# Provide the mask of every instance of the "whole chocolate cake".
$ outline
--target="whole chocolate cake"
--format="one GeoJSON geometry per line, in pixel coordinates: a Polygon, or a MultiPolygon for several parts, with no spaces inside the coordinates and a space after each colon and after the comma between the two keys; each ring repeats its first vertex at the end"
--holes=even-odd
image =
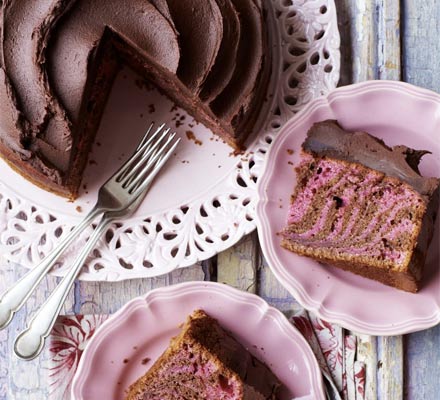
{"type": "Polygon", "coordinates": [[[297,168],[297,184],[290,208],[286,227],[282,233],[282,246],[292,251],[404,290],[414,292],[418,290],[429,244],[432,238],[434,223],[438,209],[439,179],[423,177],[418,172],[419,160],[427,151],[417,151],[404,146],[388,147],[380,140],[364,132],[346,132],[336,121],[328,120],[313,125],[307,135],[300,164],[297,168]]]}
{"type": "Polygon", "coordinates": [[[172,339],[170,345],[145,375],[140,378],[130,386],[125,400],[276,400],[280,383],[276,377],[265,364],[255,358],[211,317],[202,310],[196,310],[188,319],[179,335],[172,339]]]}
{"type": "Polygon", "coordinates": [[[55,193],[75,199],[89,151],[99,124],[106,100],[117,72],[122,65],[129,65],[234,148],[238,149],[252,130],[266,92],[270,66],[262,0],[22,0],[18,1],[6,0],[1,3],[0,110],[0,154],[15,169],[36,184],[55,193]]]}

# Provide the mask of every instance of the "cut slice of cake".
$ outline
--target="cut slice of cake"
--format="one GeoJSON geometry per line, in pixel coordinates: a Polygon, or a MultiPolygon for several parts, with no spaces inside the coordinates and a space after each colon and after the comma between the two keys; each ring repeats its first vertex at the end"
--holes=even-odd
{"type": "Polygon", "coordinates": [[[282,233],[282,246],[289,250],[341,268],[403,290],[417,292],[429,244],[432,238],[434,222],[438,208],[439,179],[422,177],[418,170],[419,161],[426,151],[417,151],[404,146],[388,147],[380,140],[364,132],[348,132],[341,128],[336,121],[328,120],[312,125],[302,146],[303,154],[297,169],[297,185],[292,198],[286,227],[282,233]]]}
{"type": "Polygon", "coordinates": [[[217,320],[209,316],[202,310],[196,310],[188,318],[179,335],[173,338],[169,346],[146,374],[133,384],[129,388],[126,400],[246,400],[256,400],[277,399],[276,393],[279,387],[280,383],[274,374],[263,363],[252,356],[248,351],[220,326],[217,320]]]}

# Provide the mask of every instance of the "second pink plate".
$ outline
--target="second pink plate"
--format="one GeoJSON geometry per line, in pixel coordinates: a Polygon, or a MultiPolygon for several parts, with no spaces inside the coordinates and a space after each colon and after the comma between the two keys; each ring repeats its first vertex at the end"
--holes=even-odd
{"type": "Polygon", "coordinates": [[[407,293],[332,267],[324,266],[308,258],[299,256],[280,247],[280,239],[277,235],[285,225],[291,195],[296,184],[294,166],[298,164],[301,146],[308,130],[314,122],[335,118],[346,130],[364,130],[382,139],[390,146],[401,144],[417,149],[425,149],[433,152],[423,157],[420,167],[422,175],[440,177],[440,96],[432,92],[399,82],[385,81],[370,81],[364,83],[338,88],[327,96],[313,101],[287,123],[275,140],[268,155],[265,169],[259,181],[257,215],[258,232],[263,252],[274,274],[300,303],[323,319],[334,322],[354,331],[374,335],[397,335],[428,328],[440,322],[440,293],[439,242],[440,218],[437,219],[434,236],[427,259],[421,291],[416,294],[407,293]]]}
{"type": "Polygon", "coordinates": [[[300,397],[317,400],[324,398],[321,374],[316,360],[308,344],[298,331],[290,324],[281,312],[271,307],[263,300],[257,296],[237,290],[223,284],[208,282],[190,282],[154,290],[148,293],[145,297],[132,300],[124,307],[101,326],[90,341],[82,357],[72,385],[72,398],[76,400],[88,400],[105,399],[122,400],[128,386],[145,373],[168,345],[170,339],[179,332],[179,326],[194,309],[201,308],[215,318],[258,358],[267,364],[283,383],[283,387],[280,399],[285,400],[300,397]]]}

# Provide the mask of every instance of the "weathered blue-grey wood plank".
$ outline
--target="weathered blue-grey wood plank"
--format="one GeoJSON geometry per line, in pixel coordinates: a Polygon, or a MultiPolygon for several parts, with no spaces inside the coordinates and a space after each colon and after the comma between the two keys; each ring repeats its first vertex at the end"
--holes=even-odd
{"type": "Polygon", "coordinates": [[[299,304],[279,282],[270,269],[266,261],[261,254],[260,265],[258,270],[259,274],[259,287],[258,294],[272,306],[279,309],[288,317],[297,312],[301,307],[299,304]]]}
{"type": "MultiPolygon", "coordinates": [[[[440,94],[440,3],[436,0],[415,1],[411,0],[403,0],[402,58],[403,62],[403,80],[413,84],[433,90],[440,94]]],[[[440,326],[428,330],[405,336],[405,392],[408,399],[440,399],[440,326]]],[[[431,245],[440,245],[438,242],[431,245]]]]}
{"type": "Polygon", "coordinates": [[[181,282],[189,281],[204,280],[204,274],[200,265],[196,265],[191,267],[176,270],[169,274],[161,277],[149,279],[140,279],[117,282],[77,282],[75,290],[75,312],[79,314],[104,314],[113,313],[133,298],[144,295],[154,288],[162,287],[181,282]]]}
{"type": "Polygon", "coordinates": [[[403,71],[403,80],[430,89],[440,92],[440,4],[438,0],[425,0],[421,1],[409,0],[402,0],[403,14],[402,49],[403,71]]]}
{"type": "Polygon", "coordinates": [[[405,352],[406,356],[405,371],[405,398],[413,400],[432,399],[440,399],[440,325],[438,325],[431,329],[411,334],[405,337],[405,352]]]}
{"type": "Polygon", "coordinates": [[[236,288],[253,293],[257,293],[257,256],[258,242],[256,239],[256,234],[255,232],[241,239],[235,246],[217,255],[217,274],[216,278],[218,282],[226,283],[236,288]]]}
{"type": "MultiPolygon", "coordinates": [[[[0,333],[0,399],[29,400],[39,400],[47,398],[49,388],[47,385],[47,371],[44,367],[46,361],[41,357],[29,362],[25,362],[14,356],[12,351],[15,338],[20,331],[24,329],[29,318],[37,309],[57,284],[58,279],[50,276],[45,278],[35,293],[28,301],[24,307],[16,316],[8,328],[0,333]]],[[[14,264],[6,263],[3,259],[0,271],[0,293],[2,293],[16,281],[21,276],[27,271],[27,270],[14,264]]],[[[62,310],[62,314],[72,314],[74,309],[73,304],[73,293],[70,293],[62,310]]]]}

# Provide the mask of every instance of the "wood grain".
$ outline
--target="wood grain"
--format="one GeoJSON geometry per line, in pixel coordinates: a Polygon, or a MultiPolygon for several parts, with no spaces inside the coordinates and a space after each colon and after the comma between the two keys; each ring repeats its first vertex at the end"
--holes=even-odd
{"type": "Polygon", "coordinates": [[[365,397],[365,399],[370,400],[376,400],[378,396],[377,393],[377,344],[376,337],[365,335],[358,335],[358,343],[356,357],[357,361],[364,362],[366,367],[365,397]]]}
{"type": "Polygon", "coordinates": [[[401,399],[403,396],[403,343],[401,335],[396,337],[377,337],[377,351],[378,383],[378,387],[381,388],[378,398],[383,399],[401,399]]]}
{"type": "MultiPolygon", "coordinates": [[[[426,0],[421,2],[410,0],[402,0],[402,12],[404,16],[402,26],[402,79],[413,84],[433,90],[440,94],[440,5],[438,0],[426,0]]],[[[438,399],[440,391],[440,325],[430,329],[405,336],[404,341],[405,366],[404,387],[404,394],[406,399],[438,399]]],[[[431,246],[440,246],[440,243],[432,243],[431,246]]]]}
{"type": "Polygon", "coordinates": [[[440,396],[440,324],[436,327],[409,335],[405,335],[405,385],[404,394],[406,399],[428,399],[437,400],[440,396]]]}
{"type": "MultiPolygon", "coordinates": [[[[41,357],[31,361],[25,362],[12,355],[13,344],[17,334],[26,327],[27,322],[40,305],[54,289],[59,279],[49,275],[41,284],[35,294],[31,297],[23,308],[16,316],[7,330],[1,331],[0,352],[2,356],[0,360],[0,371],[5,371],[6,376],[0,375],[0,398],[4,399],[27,400],[31,399],[40,400],[47,397],[49,389],[46,384],[48,371],[44,368],[45,360],[41,357]]],[[[3,260],[0,272],[0,293],[2,293],[25,273],[26,269],[3,260]]],[[[63,314],[73,314],[73,294],[70,293],[62,310],[63,314]]]]}
{"type": "Polygon", "coordinates": [[[253,293],[257,293],[257,254],[258,242],[256,239],[256,233],[252,233],[244,238],[235,246],[221,253],[217,257],[217,281],[220,282],[226,283],[236,288],[253,293]]]}
{"type": "Polygon", "coordinates": [[[426,0],[422,1],[406,0],[402,0],[402,11],[404,16],[402,27],[402,40],[403,80],[435,91],[440,92],[440,27],[440,6],[438,0],[426,0]]]}
{"type": "Polygon", "coordinates": [[[131,280],[113,283],[107,282],[77,282],[75,289],[75,313],[82,314],[106,314],[113,313],[134,297],[141,296],[153,289],[166,286],[177,283],[188,281],[204,280],[204,274],[200,265],[193,265],[195,266],[176,270],[169,274],[164,276],[150,279],[143,279],[131,280]]]}

